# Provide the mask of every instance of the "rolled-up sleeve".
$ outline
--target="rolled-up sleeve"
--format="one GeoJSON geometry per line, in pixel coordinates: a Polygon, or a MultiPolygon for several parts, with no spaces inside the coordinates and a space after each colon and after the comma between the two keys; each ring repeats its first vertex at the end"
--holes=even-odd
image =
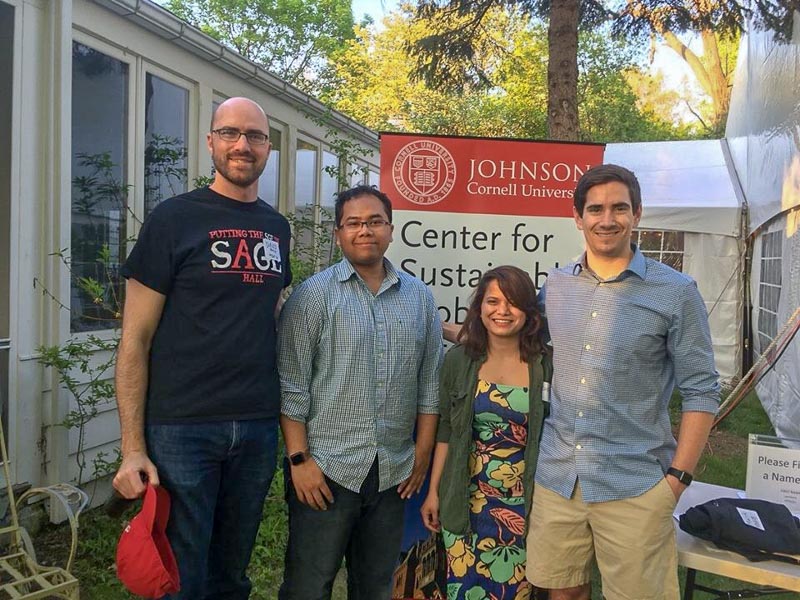
{"type": "Polygon", "coordinates": [[[449,443],[451,435],[451,404],[450,397],[452,389],[452,374],[453,356],[448,352],[444,359],[442,368],[440,373],[439,396],[439,417],[436,442],[449,443]]]}
{"type": "Polygon", "coordinates": [[[676,385],[682,397],[682,412],[698,412],[717,413],[720,399],[719,376],[715,367],[711,335],[705,305],[694,281],[689,281],[677,298],[672,323],[668,332],[667,348],[673,359],[676,385]]]}
{"type": "Polygon", "coordinates": [[[314,355],[320,336],[322,302],[320,298],[313,298],[313,290],[301,285],[291,295],[282,309],[279,323],[277,349],[277,361],[281,385],[281,413],[292,420],[306,422],[311,408],[311,387],[314,355]]]}
{"type": "Polygon", "coordinates": [[[422,414],[439,414],[439,375],[443,357],[443,339],[441,322],[434,299],[430,291],[426,287],[425,292],[425,325],[426,329],[425,348],[418,372],[418,392],[417,413],[422,414]]]}

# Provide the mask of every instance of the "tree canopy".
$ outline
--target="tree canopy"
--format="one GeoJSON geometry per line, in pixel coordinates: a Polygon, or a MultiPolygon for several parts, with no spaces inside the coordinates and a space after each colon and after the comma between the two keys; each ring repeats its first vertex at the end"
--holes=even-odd
{"type": "Polygon", "coordinates": [[[171,11],[280,77],[373,128],[440,133],[514,136],[574,140],[605,140],[664,139],[692,134],[691,129],[674,126],[676,107],[681,100],[702,126],[701,136],[718,136],[723,134],[740,31],[748,24],[785,36],[791,24],[792,9],[800,0],[443,0],[420,0],[405,3],[386,20],[385,30],[366,19],[355,27],[350,0],[161,0],[171,11]],[[704,96],[688,99],[664,92],[660,83],[648,74],[645,60],[648,37],[651,49],[658,42],[673,50],[687,64],[704,96]],[[699,42],[688,44],[689,35],[699,42]]]}
{"type": "MultiPolygon", "coordinates": [[[[431,32],[432,25],[415,17],[413,11],[397,12],[385,19],[383,29],[357,27],[357,36],[334,56],[334,84],[324,99],[334,107],[373,128],[380,130],[543,139],[548,137],[547,120],[547,30],[540,22],[518,12],[495,6],[485,18],[480,46],[484,49],[479,66],[492,86],[483,85],[477,80],[454,89],[438,88],[411,77],[414,66],[408,59],[403,49],[431,32]]],[[[638,101],[636,91],[648,77],[641,65],[641,56],[622,43],[600,33],[582,33],[576,58],[579,65],[578,85],[581,126],[576,137],[581,140],[622,141],[672,138],[687,135],[673,126],[671,120],[658,117],[655,107],[677,102],[676,98],[659,98],[659,104],[646,105],[638,101]]]]}
{"type": "Polygon", "coordinates": [[[662,40],[688,63],[703,90],[710,96],[712,107],[708,129],[718,134],[727,114],[730,84],[729,53],[724,58],[720,52],[720,41],[735,40],[746,26],[771,30],[778,37],[788,37],[792,27],[793,11],[800,7],[800,0],[622,0],[618,2],[593,0],[419,0],[416,19],[438,20],[440,26],[406,48],[415,62],[414,75],[437,87],[449,88],[458,87],[458,80],[491,84],[491,79],[477,68],[481,52],[476,42],[484,26],[484,19],[493,7],[506,7],[547,22],[549,34],[548,55],[548,113],[550,136],[557,139],[576,139],[580,133],[578,124],[577,39],[579,22],[585,32],[605,21],[613,25],[613,32],[619,37],[651,36],[662,40]],[[700,58],[677,36],[695,32],[702,37],[704,53],[700,58]]]}
{"type": "Polygon", "coordinates": [[[209,35],[231,47],[244,56],[262,65],[272,73],[310,93],[319,93],[328,82],[329,57],[352,38],[354,25],[350,0],[167,0],[164,5],[179,17],[196,26],[209,35]]]}

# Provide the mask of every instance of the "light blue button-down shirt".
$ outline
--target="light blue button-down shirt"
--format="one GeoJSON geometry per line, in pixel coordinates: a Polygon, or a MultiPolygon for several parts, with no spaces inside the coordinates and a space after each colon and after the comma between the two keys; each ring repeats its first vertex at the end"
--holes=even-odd
{"type": "Polygon", "coordinates": [[[681,391],[683,411],[717,412],[719,400],[718,374],[715,369],[710,332],[704,302],[691,278],[641,254],[634,245],[634,255],[627,269],[611,280],[601,280],[586,267],[585,256],[577,263],[553,270],[546,281],[546,314],[554,351],[554,369],[550,416],[545,420],[535,482],[567,498],[571,496],[577,479],[585,502],[598,502],[639,496],[659,482],[672,461],[676,445],[671,429],[668,406],[674,387],[681,391]]]}
{"type": "Polygon", "coordinates": [[[438,373],[443,353],[441,321],[432,294],[421,281],[397,270],[385,259],[386,276],[377,293],[372,293],[346,259],[301,283],[290,296],[281,312],[278,342],[278,362],[282,391],[281,412],[291,419],[306,423],[310,452],[324,473],[339,485],[358,492],[376,456],[379,463],[380,491],[398,484],[411,475],[414,459],[413,431],[417,414],[438,414],[438,373]]]}

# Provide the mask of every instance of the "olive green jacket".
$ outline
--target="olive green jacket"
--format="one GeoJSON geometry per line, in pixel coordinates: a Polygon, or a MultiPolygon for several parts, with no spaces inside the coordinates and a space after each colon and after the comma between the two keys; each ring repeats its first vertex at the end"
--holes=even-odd
{"type": "MultiPolygon", "coordinates": [[[[480,366],[485,362],[486,356],[474,361],[469,357],[462,346],[458,345],[448,350],[440,374],[439,397],[439,423],[437,433],[437,442],[448,443],[448,451],[439,486],[439,516],[442,526],[450,532],[462,535],[469,531],[469,489],[471,477],[468,462],[473,433],[474,402],[480,366]]],[[[525,468],[523,476],[526,522],[530,509],[538,450],[544,418],[549,409],[542,400],[542,383],[552,379],[552,363],[549,355],[544,354],[529,363],[529,388],[528,443],[524,452],[525,468]]]]}

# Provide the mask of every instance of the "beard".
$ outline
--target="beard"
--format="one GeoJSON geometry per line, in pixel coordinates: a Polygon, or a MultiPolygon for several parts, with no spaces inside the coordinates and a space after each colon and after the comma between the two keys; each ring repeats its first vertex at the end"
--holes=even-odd
{"type": "Polygon", "coordinates": [[[262,173],[266,165],[267,157],[259,160],[257,156],[251,152],[224,152],[215,150],[212,155],[212,160],[215,170],[229,182],[239,187],[246,188],[250,186],[258,180],[262,173]],[[243,159],[251,162],[233,162],[238,159],[243,159]]]}

